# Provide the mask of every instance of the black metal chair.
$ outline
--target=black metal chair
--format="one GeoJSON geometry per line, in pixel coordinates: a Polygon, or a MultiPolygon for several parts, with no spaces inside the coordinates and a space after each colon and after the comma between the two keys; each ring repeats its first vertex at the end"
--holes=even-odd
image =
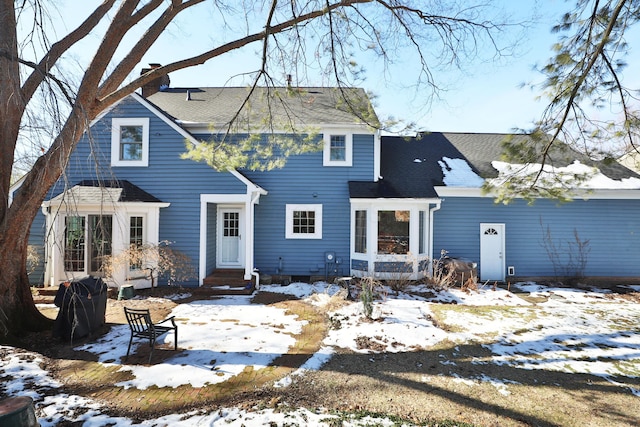
{"type": "Polygon", "coordinates": [[[134,337],[148,339],[151,347],[149,358],[149,365],[151,361],[156,339],[160,336],[173,330],[175,335],[174,338],[174,349],[177,350],[178,329],[173,316],[154,324],[151,319],[150,311],[147,309],[133,309],[124,307],[125,315],[131,331],[131,337],[129,343],[125,360],[128,359],[130,350],[134,337]],[[161,325],[166,322],[170,322],[172,326],[161,325]]]}

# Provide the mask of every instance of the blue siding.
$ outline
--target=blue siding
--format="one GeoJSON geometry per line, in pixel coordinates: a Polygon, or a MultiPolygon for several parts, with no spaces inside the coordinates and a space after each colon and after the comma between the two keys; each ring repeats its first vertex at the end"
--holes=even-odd
{"type": "Polygon", "coordinates": [[[589,251],[584,275],[592,276],[640,277],[640,200],[579,200],[562,204],[547,200],[537,200],[531,207],[519,199],[508,206],[496,204],[489,198],[447,198],[442,203],[442,208],[434,214],[434,257],[438,258],[441,249],[449,250],[451,256],[459,256],[480,262],[480,223],[505,223],[505,256],[506,266],[515,266],[516,276],[553,276],[566,274],[554,268],[547,251],[550,243],[544,237],[547,226],[550,231],[551,241],[558,250],[558,264],[565,266],[569,263],[569,253],[577,254],[576,250],[571,251],[569,242],[575,242],[574,229],[582,242],[589,240],[589,251]]]}
{"type": "Polygon", "coordinates": [[[39,263],[31,274],[29,274],[29,281],[31,285],[40,285],[44,284],[45,264],[45,253],[44,249],[45,233],[45,217],[40,210],[36,215],[32,224],[28,241],[28,244],[35,247],[39,257],[39,263]]]}
{"type": "Polygon", "coordinates": [[[333,250],[338,258],[342,258],[342,263],[338,265],[338,274],[348,274],[350,262],[350,208],[348,186],[349,180],[371,180],[373,176],[373,135],[353,135],[353,167],[322,167],[323,152],[310,153],[290,158],[284,168],[267,172],[245,172],[246,176],[270,193],[260,198],[260,204],[256,207],[255,266],[264,272],[274,275],[282,259],[282,274],[297,275],[311,275],[319,264],[324,263],[324,252],[333,250]],[[323,230],[322,239],[285,239],[285,210],[287,204],[323,204],[323,230]]]}
{"type": "Polygon", "coordinates": [[[173,243],[172,247],[185,253],[190,257],[197,272],[199,256],[200,202],[200,194],[246,194],[246,186],[231,174],[217,172],[204,163],[180,159],[180,155],[185,152],[185,140],[181,135],[139,103],[128,98],[92,127],[91,138],[84,136],[71,158],[66,177],[58,183],[52,191],[53,196],[63,191],[65,181],[71,186],[84,179],[110,179],[116,177],[121,180],[128,180],[164,202],[172,203],[169,207],[160,209],[160,240],[167,240],[173,243]],[[111,121],[113,117],[150,117],[149,138],[150,142],[148,167],[110,167],[111,121]]]}
{"type": "MultiPolygon", "coordinates": [[[[91,138],[84,136],[71,158],[66,176],[52,189],[51,197],[61,193],[65,187],[87,179],[117,179],[129,181],[163,201],[171,203],[170,207],[160,209],[160,239],[174,242],[173,247],[187,254],[197,271],[200,245],[200,194],[246,194],[246,186],[231,174],[216,172],[206,164],[180,159],[180,155],[185,152],[185,139],[168,125],[133,99],[126,99],[91,128],[91,138]],[[110,167],[111,119],[117,117],[149,117],[149,167],[110,167]]],[[[337,257],[342,259],[338,274],[345,274],[349,271],[350,235],[350,209],[348,187],[348,180],[371,180],[373,176],[374,135],[353,135],[353,167],[323,167],[323,151],[291,157],[284,168],[266,172],[243,172],[247,177],[268,191],[268,195],[262,196],[255,210],[255,267],[266,273],[274,274],[282,259],[282,274],[307,275],[318,269],[319,264],[324,265],[324,251],[335,251],[337,257]],[[323,204],[323,238],[319,240],[285,240],[285,208],[286,204],[323,204]]],[[[212,204],[207,207],[208,220],[206,274],[215,267],[216,206],[212,204]]]]}

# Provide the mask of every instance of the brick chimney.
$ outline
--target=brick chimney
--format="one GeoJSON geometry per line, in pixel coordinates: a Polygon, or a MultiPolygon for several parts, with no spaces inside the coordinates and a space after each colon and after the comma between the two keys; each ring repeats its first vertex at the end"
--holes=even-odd
{"type": "MultiPolygon", "coordinates": [[[[165,74],[165,75],[157,77],[157,78],[146,84],[142,88],[142,96],[147,97],[156,93],[165,88],[168,88],[170,84],[170,80],[169,76],[165,74]]],[[[149,63],[150,68],[143,68],[140,74],[141,76],[161,66],[161,64],[157,63],[149,63]]]]}

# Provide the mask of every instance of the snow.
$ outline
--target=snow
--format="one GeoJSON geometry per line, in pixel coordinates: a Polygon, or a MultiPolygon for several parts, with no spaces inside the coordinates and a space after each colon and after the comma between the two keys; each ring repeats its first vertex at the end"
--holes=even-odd
{"type": "Polygon", "coordinates": [[[499,172],[499,176],[493,180],[496,186],[505,181],[505,177],[516,174],[515,175],[523,177],[530,176],[535,176],[542,168],[543,172],[540,177],[540,182],[542,182],[547,186],[559,186],[561,181],[570,186],[577,178],[579,181],[579,187],[583,189],[640,189],[640,179],[636,178],[625,178],[621,180],[614,180],[604,175],[598,168],[585,165],[576,160],[571,164],[564,167],[554,167],[550,165],[542,165],[537,163],[525,164],[512,164],[500,161],[493,161],[492,166],[499,172]]]}
{"type": "MultiPolygon", "coordinates": [[[[577,160],[564,167],[557,167],[535,163],[525,164],[514,164],[501,161],[493,161],[492,165],[498,172],[498,177],[491,179],[490,184],[500,187],[511,175],[523,178],[529,176],[536,176],[542,167],[543,172],[538,180],[543,186],[557,187],[561,185],[574,186],[587,190],[606,189],[640,189],[640,178],[624,178],[620,180],[611,179],[602,173],[598,168],[586,165],[577,160]]],[[[452,187],[465,187],[474,188],[483,186],[484,180],[474,172],[465,160],[443,157],[438,163],[442,170],[444,185],[452,187]]]]}
{"type": "Polygon", "coordinates": [[[464,159],[455,159],[444,157],[438,162],[442,170],[443,174],[443,181],[446,186],[463,187],[481,187],[484,182],[484,180],[472,170],[470,165],[464,159]]]}
{"type": "MultiPolygon", "coordinates": [[[[445,340],[462,345],[470,341],[482,344],[492,354],[472,363],[506,365],[525,369],[590,374],[599,376],[624,393],[640,396],[640,390],[620,382],[620,378],[640,378],[640,331],[637,327],[640,305],[626,301],[607,291],[548,287],[533,283],[512,284],[510,290],[488,287],[468,293],[458,290],[442,291],[427,299],[423,288],[413,287],[398,295],[389,296],[374,303],[373,320],[364,320],[361,302],[349,302],[329,313],[331,327],[318,352],[296,371],[275,383],[275,387],[287,387],[297,376],[322,367],[339,348],[361,353],[413,351],[417,348],[429,348],[445,340]],[[375,344],[375,351],[357,344],[364,337],[375,344]],[[446,330],[433,323],[436,308],[441,322],[448,326],[446,330]]],[[[132,380],[118,384],[124,388],[173,387],[186,384],[196,387],[224,382],[251,366],[255,369],[266,366],[295,343],[292,335],[300,332],[305,322],[276,307],[250,303],[248,297],[238,297],[180,303],[172,312],[178,323],[180,346],[184,351],[153,366],[129,365],[123,361],[129,337],[128,325],[116,326],[100,340],[76,348],[96,354],[100,363],[120,366],[121,370],[130,372],[132,380]]],[[[70,422],[85,426],[209,426],[327,425],[334,416],[321,410],[295,409],[288,410],[220,408],[212,412],[200,411],[172,414],[138,423],[126,418],[112,417],[103,413],[100,404],[87,398],[63,393],[62,386],[44,369],[42,356],[16,348],[0,346],[0,390],[11,396],[26,395],[34,399],[40,424],[48,427],[70,422]]],[[[261,290],[294,295],[316,305],[326,304],[342,289],[334,285],[294,283],[288,286],[263,286],[261,290]]],[[[490,383],[500,394],[509,395],[513,380],[454,372],[455,361],[442,358],[440,364],[452,367],[451,378],[469,387],[490,383]]],[[[345,420],[344,426],[377,425],[394,425],[388,419],[345,420]]],[[[172,334],[163,338],[165,344],[172,345],[172,334]]],[[[180,300],[185,295],[168,297],[180,300]]]]}

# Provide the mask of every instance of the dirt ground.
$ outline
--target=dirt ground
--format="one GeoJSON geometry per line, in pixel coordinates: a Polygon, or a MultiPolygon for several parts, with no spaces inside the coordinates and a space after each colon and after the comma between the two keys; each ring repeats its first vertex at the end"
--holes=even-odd
{"type": "MultiPolygon", "coordinates": [[[[202,399],[183,408],[216,409],[220,407],[233,406],[248,409],[259,407],[289,408],[304,407],[388,415],[424,425],[450,425],[454,422],[477,426],[639,426],[638,397],[621,387],[617,387],[597,376],[535,370],[526,370],[492,364],[478,364],[473,362],[488,357],[488,350],[479,343],[471,343],[463,346],[445,342],[436,347],[397,354],[356,354],[344,351],[334,356],[321,370],[297,377],[289,387],[274,389],[267,380],[258,387],[238,389],[215,398],[202,399]],[[480,383],[471,388],[455,377],[459,374],[463,378],[486,376],[512,381],[509,395],[500,394],[493,385],[480,383]],[[456,364],[441,364],[441,360],[448,360],[456,364]]],[[[94,379],[64,381],[79,359],[93,362],[94,354],[80,354],[68,344],[53,340],[50,333],[31,334],[25,341],[28,348],[49,357],[48,367],[59,380],[66,382],[64,393],[92,396],[92,389],[106,384],[96,384],[94,379]]],[[[125,323],[122,306],[150,308],[154,321],[164,318],[177,303],[161,298],[162,290],[154,290],[150,298],[124,301],[109,299],[106,316],[108,324],[125,323]]],[[[286,300],[294,297],[260,292],[255,299],[256,304],[287,304],[286,300]]],[[[110,401],[109,414],[133,416],[132,410],[110,401]]],[[[167,409],[155,412],[150,410],[133,417],[140,420],[163,415],[167,409]]],[[[627,292],[624,297],[631,301],[640,302],[640,293],[627,292]]],[[[286,364],[299,366],[307,357],[290,359],[286,364]]],[[[640,379],[630,379],[632,386],[640,390],[640,379]]],[[[191,299],[201,299],[207,295],[195,294],[191,299]]],[[[139,363],[144,363],[145,355],[138,355],[139,363]]],[[[329,322],[321,316],[319,321],[329,322]]],[[[302,353],[314,351],[306,348],[302,353]]]]}

